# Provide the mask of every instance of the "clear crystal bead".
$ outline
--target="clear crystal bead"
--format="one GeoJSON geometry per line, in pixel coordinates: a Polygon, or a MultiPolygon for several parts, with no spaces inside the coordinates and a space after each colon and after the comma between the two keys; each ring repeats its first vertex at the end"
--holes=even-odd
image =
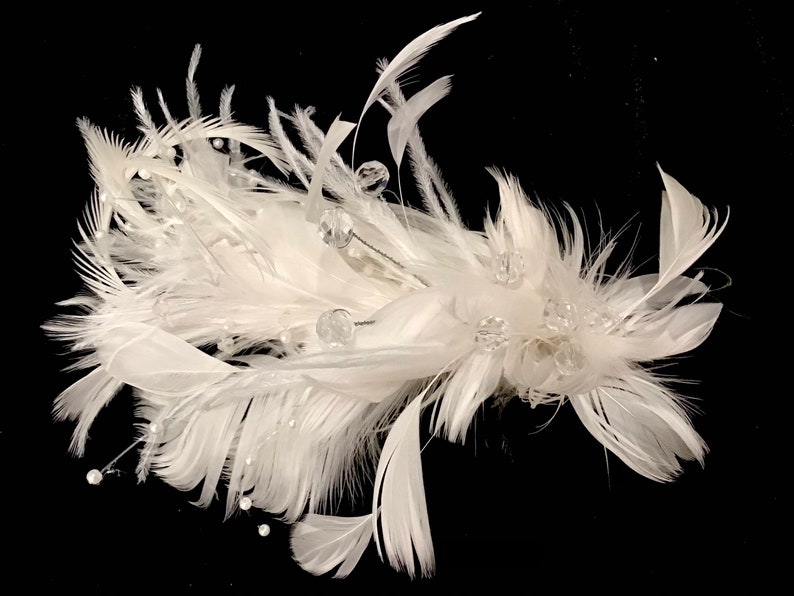
{"type": "Polygon", "coordinates": [[[348,311],[343,309],[332,309],[323,313],[318,319],[316,325],[316,333],[321,342],[326,346],[332,349],[341,348],[352,342],[355,330],[355,323],[352,317],[348,311]]]}
{"type": "Polygon", "coordinates": [[[543,315],[546,326],[551,330],[558,333],[568,333],[574,331],[577,327],[579,323],[579,316],[576,305],[564,299],[550,299],[546,304],[543,315]]]}
{"type": "Polygon", "coordinates": [[[320,217],[319,226],[319,233],[321,238],[326,245],[336,248],[344,248],[349,244],[353,237],[353,220],[343,209],[339,207],[325,210],[320,217]]]}
{"type": "Polygon", "coordinates": [[[523,277],[524,269],[523,258],[519,252],[503,250],[492,260],[492,269],[497,282],[504,285],[511,285],[516,283],[523,277]]]}
{"type": "Polygon", "coordinates": [[[598,307],[590,307],[584,310],[581,317],[582,324],[588,328],[591,332],[600,334],[608,332],[617,323],[617,319],[608,307],[604,306],[598,307]]]}
{"type": "Polygon", "coordinates": [[[479,321],[475,335],[475,341],[481,350],[488,351],[494,351],[504,346],[507,342],[509,338],[509,330],[507,322],[502,318],[495,316],[488,316],[479,321]]]}
{"type": "Polygon", "coordinates": [[[360,190],[366,194],[372,196],[380,195],[387,185],[390,177],[387,167],[379,161],[367,161],[358,167],[355,174],[357,184],[360,190]]]}
{"type": "Polygon", "coordinates": [[[570,375],[580,371],[586,366],[587,362],[586,354],[580,345],[567,339],[563,339],[558,345],[554,355],[554,361],[559,372],[564,375],[570,375]]]}
{"type": "Polygon", "coordinates": [[[235,343],[233,338],[228,336],[219,340],[217,344],[217,348],[221,351],[228,354],[233,354],[235,350],[235,343]]]}

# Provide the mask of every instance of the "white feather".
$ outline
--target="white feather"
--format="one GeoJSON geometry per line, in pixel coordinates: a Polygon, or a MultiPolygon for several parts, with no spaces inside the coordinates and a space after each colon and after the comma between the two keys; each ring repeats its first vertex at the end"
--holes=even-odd
{"type": "Polygon", "coordinates": [[[381,531],[379,531],[377,518],[373,517],[372,526],[379,555],[383,557],[384,550],[389,563],[396,569],[404,570],[413,578],[416,573],[415,555],[423,577],[433,574],[435,563],[423,482],[419,429],[424,393],[413,399],[397,418],[388,435],[383,447],[374,483],[373,511],[380,511],[381,531]],[[383,541],[383,550],[380,545],[381,537],[383,541]]]}
{"type": "MultiPolygon", "coordinates": [[[[396,82],[413,67],[417,64],[420,59],[426,54],[429,49],[448,35],[459,26],[477,18],[480,13],[476,13],[432,28],[416,38],[401,50],[381,73],[366,101],[359,117],[358,124],[359,129],[364,116],[371,106],[379,99],[392,83],[396,82]]],[[[357,137],[358,130],[354,139],[354,152],[355,150],[355,141],[357,137]]]]}
{"type": "Polygon", "coordinates": [[[415,131],[418,121],[427,110],[449,93],[452,77],[446,76],[438,79],[412,96],[409,100],[398,107],[394,112],[387,126],[387,132],[389,143],[393,158],[399,169],[406,146],[410,137],[415,131]]]}
{"type": "Polygon", "coordinates": [[[316,575],[322,575],[337,567],[334,577],[339,578],[346,577],[353,570],[372,538],[372,514],[355,517],[345,517],[308,514],[293,527],[291,534],[291,546],[295,560],[306,570],[316,575]]]}

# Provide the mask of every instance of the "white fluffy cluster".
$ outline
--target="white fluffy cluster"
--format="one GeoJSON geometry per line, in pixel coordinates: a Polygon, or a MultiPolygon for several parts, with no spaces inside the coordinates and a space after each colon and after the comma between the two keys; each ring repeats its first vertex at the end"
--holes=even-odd
{"type": "Polygon", "coordinates": [[[79,308],[46,326],[55,336],[72,343],[87,374],[56,399],[57,415],[78,421],[72,447],[81,456],[92,419],[125,384],[133,388],[142,424],[139,476],[152,471],[180,490],[201,487],[198,505],[209,505],[220,483],[226,483],[229,515],[244,503],[296,522],[291,543],[296,560],[312,573],[349,574],[372,538],[389,563],[413,575],[433,573],[433,552],[422,480],[419,433],[423,410],[431,408],[431,434],[462,442],[479,407],[492,396],[518,396],[534,404],[570,404],[591,434],[639,474],[666,482],[681,472],[680,460],[702,460],[706,447],[689,421],[684,401],[648,370],[647,363],[692,350],[708,337],[721,305],[698,300],[708,291],[698,276],[683,275],[723,230],[712,213],[664,171],[658,274],[633,277],[625,264],[615,276],[604,272],[615,241],[604,238],[595,254],[587,254],[583,230],[573,212],[557,219],[529,201],[514,178],[493,171],[501,203],[497,218],[486,219],[483,233],[466,230],[436,166],[426,154],[416,126],[421,115],[450,90],[446,77],[405,99],[398,80],[431,46],[473,15],[438,27],[417,38],[382,69],[363,111],[378,103],[392,114],[387,133],[395,163],[408,156],[425,209],[388,201],[388,168],[376,161],[352,169],[336,151],[355,125],[337,120],[325,133],[304,109],[285,115],[271,101],[267,133],[232,120],[230,90],[224,93],[218,117],[203,117],[193,79],[200,52],[195,52],[188,78],[190,118],[175,120],[160,97],[165,125],[156,125],[138,90],[133,93],[143,136],[131,145],[82,121],[97,190],[88,207],[76,261],[89,293],[63,303],[79,308]],[[368,472],[375,472],[371,513],[353,518],[332,516],[332,505],[340,491],[356,491],[368,472]],[[249,170],[252,158],[266,158],[283,176],[271,177],[249,170]]]}

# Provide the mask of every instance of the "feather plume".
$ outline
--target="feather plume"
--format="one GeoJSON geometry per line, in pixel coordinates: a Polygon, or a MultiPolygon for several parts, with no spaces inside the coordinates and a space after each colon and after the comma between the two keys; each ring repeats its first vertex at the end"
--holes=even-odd
{"type": "Polygon", "coordinates": [[[195,504],[206,508],[225,487],[227,517],[250,505],[295,525],[290,539],[295,560],[310,573],[351,574],[372,539],[383,561],[413,577],[434,574],[435,557],[422,474],[422,412],[429,407],[429,440],[466,441],[475,413],[490,399],[520,398],[532,405],[571,406],[593,437],[637,473],[662,483],[676,478],[684,461],[703,461],[708,448],[693,427],[687,400],[650,371],[657,361],[692,351],[708,338],[721,312],[701,274],[688,271],[724,230],[726,223],[663,170],[658,273],[635,276],[626,262],[609,276],[607,265],[618,239],[604,237],[589,251],[582,222],[568,206],[557,212],[529,199],[515,176],[491,169],[501,206],[495,217],[486,216],[482,232],[465,229],[452,194],[418,132],[420,117],[450,91],[449,77],[442,77],[406,99],[400,81],[433,45],[476,14],[440,25],[415,38],[389,62],[380,61],[377,80],[355,125],[337,118],[326,129],[314,122],[312,109],[297,107],[287,115],[268,99],[267,132],[235,121],[231,106],[232,86],[220,95],[219,116],[203,115],[195,80],[201,49],[194,48],[187,74],[188,117],[180,121],[157,93],[165,125],[158,125],[138,89],[132,92],[141,138],[129,143],[80,119],[95,186],[77,233],[75,265],[88,291],[59,303],[72,311],[44,324],[48,334],[69,344],[77,359],[71,369],[85,374],[55,399],[54,417],[76,421],[70,450],[84,457],[89,429],[99,412],[125,385],[133,388],[139,434],[138,478],[153,472],[181,491],[202,487],[195,504]],[[338,153],[343,142],[376,102],[392,115],[385,133],[397,174],[406,153],[425,209],[389,201],[388,167],[378,163],[368,181],[338,153]],[[341,498],[361,499],[371,491],[371,512],[352,518],[337,516],[341,498]],[[259,157],[271,163],[274,175],[246,170],[244,164],[259,157]]]}

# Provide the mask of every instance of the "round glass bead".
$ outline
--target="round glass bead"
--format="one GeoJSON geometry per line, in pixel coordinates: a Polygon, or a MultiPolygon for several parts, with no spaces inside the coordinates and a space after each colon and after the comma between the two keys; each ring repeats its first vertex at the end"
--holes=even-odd
{"type": "Polygon", "coordinates": [[[263,537],[267,537],[270,534],[271,530],[269,525],[267,524],[260,524],[258,527],[258,531],[259,535],[263,537]]]}
{"type": "Polygon", "coordinates": [[[503,250],[492,260],[492,270],[497,282],[503,285],[512,285],[519,281],[524,275],[524,268],[523,259],[520,253],[516,251],[511,251],[503,250]]]}
{"type": "Polygon", "coordinates": [[[332,309],[323,313],[318,319],[316,325],[316,333],[321,342],[326,346],[333,349],[341,348],[352,342],[355,331],[355,323],[352,317],[348,311],[343,309],[332,309]]]}
{"type": "Polygon", "coordinates": [[[320,218],[318,231],[321,238],[326,245],[336,248],[345,248],[351,241],[353,237],[353,219],[340,207],[324,210],[320,218]]]}
{"type": "Polygon", "coordinates": [[[507,322],[502,318],[495,316],[488,316],[479,321],[475,335],[475,341],[480,349],[484,351],[494,351],[504,346],[507,342],[509,338],[509,330],[507,322]]]}
{"type": "Polygon", "coordinates": [[[577,327],[579,323],[579,316],[576,305],[564,299],[549,299],[545,306],[543,315],[546,326],[551,330],[558,333],[568,333],[574,331],[577,327]]]}
{"type": "Polygon", "coordinates": [[[233,354],[235,350],[235,343],[233,337],[225,337],[218,341],[217,346],[219,350],[225,353],[229,354],[233,354]]]}
{"type": "Polygon", "coordinates": [[[252,506],[252,500],[249,496],[245,496],[239,499],[239,506],[241,510],[249,510],[252,506]]]}
{"type": "Polygon", "coordinates": [[[613,313],[605,306],[600,307],[588,308],[582,313],[581,320],[582,324],[593,333],[605,333],[615,326],[617,320],[613,313]]]}
{"type": "Polygon", "coordinates": [[[569,375],[577,373],[585,367],[587,363],[587,358],[585,353],[579,344],[566,339],[563,339],[557,346],[554,356],[554,362],[559,372],[564,375],[569,375]]]}
{"type": "Polygon", "coordinates": [[[387,167],[379,161],[367,161],[359,166],[355,172],[356,180],[359,189],[364,193],[371,196],[378,196],[386,187],[389,181],[390,176],[387,167]]]}

